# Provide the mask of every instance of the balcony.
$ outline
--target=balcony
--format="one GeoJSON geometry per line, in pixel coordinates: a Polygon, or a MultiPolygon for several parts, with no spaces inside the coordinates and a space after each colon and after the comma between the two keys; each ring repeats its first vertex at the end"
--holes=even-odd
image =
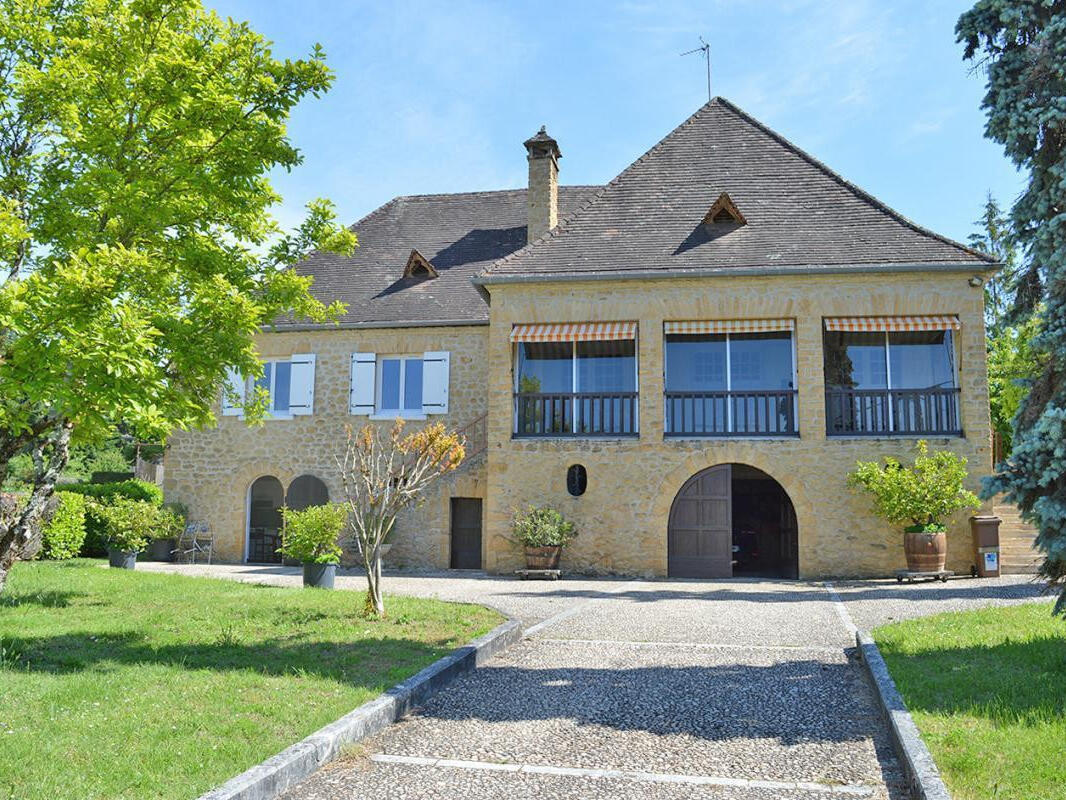
{"type": "Polygon", "coordinates": [[[617,437],[638,435],[637,412],[638,392],[592,393],[555,393],[521,392],[514,395],[515,429],[514,435],[519,438],[528,437],[617,437]]]}
{"type": "Polygon", "coordinates": [[[754,390],[750,391],[671,392],[665,393],[665,437],[743,437],[752,436],[783,437],[798,436],[796,409],[796,390],[754,390]]]}
{"type": "Polygon", "coordinates": [[[826,389],[827,436],[957,436],[962,434],[959,412],[960,389],[956,388],[926,388],[928,389],[883,390],[826,389]]]}

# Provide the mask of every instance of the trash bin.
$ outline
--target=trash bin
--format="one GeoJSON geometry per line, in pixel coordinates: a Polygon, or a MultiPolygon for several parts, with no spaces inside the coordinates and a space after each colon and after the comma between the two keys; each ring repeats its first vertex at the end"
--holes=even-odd
{"type": "Polygon", "coordinates": [[[995,516],[972,516],[970,522],[975,554],[976,575],[980,577],[1000,577],[999,527],[1002,520],[995,516]]]}

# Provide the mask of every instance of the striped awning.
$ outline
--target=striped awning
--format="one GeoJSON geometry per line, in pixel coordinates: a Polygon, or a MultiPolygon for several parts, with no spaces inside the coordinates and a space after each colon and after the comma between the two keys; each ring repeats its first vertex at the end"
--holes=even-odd
{"type": "Polygon", "coordinates": [[[637,322],[584,322],[582,323],[552,323],[520,324],[514,325],[509,339],[513,342],[548,342],[621,340],[636,339],[637,322]]]}
{"type": "Polygon", "coordinates": [[[739,320],[703,320],[681,321],[667,321],[664,325],[664,334],[687,334],[691,335],[706,334],[741,333],[754,333],[794,331],[795,327],[794,319],[743,319],[739,320]]]}
{"type": "Polygon", "coordinates": [[[926,315],[920,316],[856,317],[838,317],[825,319],[825,329],[829,331],[848,331],[871,332],[898,331],[928,331],[957,330],[961,327],[958,317],[954,315],[926,315]]]}

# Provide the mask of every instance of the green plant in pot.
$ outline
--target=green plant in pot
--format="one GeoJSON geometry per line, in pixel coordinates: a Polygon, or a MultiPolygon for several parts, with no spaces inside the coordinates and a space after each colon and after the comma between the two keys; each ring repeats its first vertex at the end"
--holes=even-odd
{"type": "Polygon", "coordinates": [[[337,565],[343,553],[338,540],[347,522],[348,512],[346,506],[334,502],[298,510],[282,508],[283,523],[282,544],[278,552],[303,564],[303,585],[319,588],[333,588],[337,565]]]}
{"type": "Polygon", "coordinates": [[[110,566],[118,568],[135,569],[137,554],[145,549],[148,543],[167,530],[169,523],[162,509],[148,502],[121,497],[117,497],[109,503],[93,502],[93,513],[102,521],[107,545],[110,566]]]}
{"type": "Polygon", "coordinates": [[[929,452],[926,441],[918,441],[915,448],[916,454],[912,465],[906,467],[897,458],[885,457],[883,465],[876,462],[858,462],[856,468],[848,477],[849,486],[864,490],[873,496],[875,513],[891,523],[904,525],[904,547],[908,570],[928,572],[943,572],[946,562],[946,526],[943,521],[956,511],[966,508],[977,508],[981,505],[975,494],[962,486],[967,476],[966,459],[950,451],[929,452]]]}
{"type": "Polygon", "coordinates": [[[574,524],[566,520],[559,511],[546,506],[538,507],[530,505],[525,511],[515,511],[512,528],[514,540],[523,546],[527,569],[534,570],[558,569],[562,548],[568,545],[577,535],[574,524]]]}

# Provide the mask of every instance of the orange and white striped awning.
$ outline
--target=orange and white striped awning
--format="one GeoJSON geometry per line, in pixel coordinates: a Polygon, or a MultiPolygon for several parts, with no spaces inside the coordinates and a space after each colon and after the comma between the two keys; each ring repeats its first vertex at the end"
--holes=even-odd
{"type": "Polygon", "coordinates": [[[510,340],[514,342],[548,342],[622,340],[635,339],[637,330],[637,322],[584,322],[582,323],[550,323],[516,324],[512,329],[510,340]]]}
{"type": "Polygon", "coordinates": [[[711,320],[667,321],[664,325],[664,334],[686,334],[690,335],[736,333],[757,333],[795,331],[794,319],[740,319],[738,320],[711,320]]]}
{"type": "Polygon", "coordinates": [[[855,317],[838,317],[825,319],[825,330],[832,331],[882,332],[889,331],[928,331],[957,330],[961,328],[958,317],[954,315],[925,315],[919,316],[855,317]]]}

